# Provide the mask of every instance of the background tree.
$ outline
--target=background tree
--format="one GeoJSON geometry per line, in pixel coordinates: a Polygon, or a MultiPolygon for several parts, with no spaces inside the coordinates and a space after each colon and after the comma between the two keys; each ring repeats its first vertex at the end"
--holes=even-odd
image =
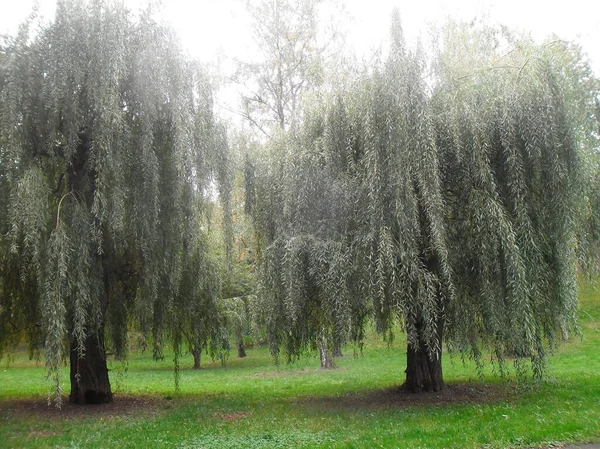
{"type": "Polygon", "coordinates": [[[231,267],[222,266],[220,276],[222,283],[221,298],[219,302],[222,307],[228,332],[237,349],[237,353],[240,358],[246,357],[246,341],[250,339],[256,346],[264,337],[264,332],[260,327],[259,321],[257,320],[259,303],[257,301],[255,246],[254,242],[247,240],[254,240],[249,222],[243,215],[243,210],[242,215],[234,214],[234,226],[238,232],[242,228],[246,228],[246,232],[235,233],[234,255],[231,267]],[[239,226],[240,221],[248,221],[245,225],[239,226]]]}
{"type": "Polygon", "coordinates": [[[252,337],[254,321],[254,316],[252,308],[256,303],[256,297],[253,293],[248,295],[234,296],[224,297],[221,301],[229,331],[229,337],[233,339],[237,349],[238,358],[243,358],[247,356],[245,342],[246,336],[252,337]]]}
{"type": "Polygon", "coordinates": [[[218,264],[211,255],[208,236],[199,233],[197,241],[192,243],[192,249],[189,253],[185,252],[184,265],[180,287],[173,308],[173,340],[176,357],[176,364],[181,351],[181,342],[186,341],[194,360],[193,369],[201,369],[201,353],[205,352],[214,359],[218,358],[224,362],[226,356],[229,350],[229,341],[226,326],[226,316],[220,301],[221,291],[221,280],[219,276],[218,264]]]}
{"type": "Polygon", "coordinates": [[[359,341],[362,337],[366,312],[360,283],[354,282],[357,266],[349,244],[356,231],[353,184],[356,180],[353,142],[349,138],[349,124],[343,104],[339,101],[326,108],[313,107],[307,115],[300,133],[291,132],[279,141],[274,141],[269,152],[271,164],[259,165],[262,171],[256,178],[256,196],[252,211],[259,238],[263,245],[261,272],[261,296],[264,306],[272,351],[276,357],[282,348],[289,360],[294,360],[304,352],[318,349],[322,368],[334,368],[334,354],[340,352],[343,345],[348,339],[359,341]]]}
{"type": "MultiPolygon", "coordinates": [[[[326,22],[321,20],[322,7],[326,2],[322,0],[304,0],[293,2],[285,0],[262,0],[247,3],[252,24],[254,40],[260,53],[260,58],[256,61],[238,61],[238,69],[232,80],[242,85],[242,101],[241,116],[257,129],[263,138],[273,136],[273,130],[282,130],[290,128],[299,119],[303,96],[308,92],[322,85],[324,81],[324,69],[327,60],[332,58],[341,35],[335,23],[326,22]]],[[[336,11],[339,15],[341,8],[336,11]]]]}
{"type": "Polygon", "coordinates": [[[205,106],[204,112],[208,114],[203,123],[197,123],[202,134],[202,140],[216,153],[207,159],[202,178],[216,183],[218,191],[214,190],[215,185],[205,184],[199,192],[196,185],[189,185],[186,197],[183,202],[187,213],[184,220],[184,240],[181,252],[182,264],[181,278],[174,304],[168,311],[172,342],[174,347],[177,385],[179,381],[179,358],[183,341],[187,342],[188,347],[194,358],[194,369],[201,369],[201,356],[203,351],[209,354],[213,360],[218,358],[224,363],[230,348],[226,325],[227,320],[222,303],[223,272],[230,272],[232,268],[232,247],[233,241],[231,168],[226,131],[223,124],[213,122],[211,105],[209,101],[205,106]],[[220,258],[215,255],[215,249],[218,245],[222,249],[220,258]],[[219,210],[220,219],[215,221],[215,209],[219,210]],[[218,193],[218,201],[214,197],[218,193]]]}
{"type": "Polygon", "coordinates": [[[160,354],[167,318],[180,289],[183,265],[203,248],[189,243],[197,229],[185,225],[197,203],[189,200],[210,187],[212,163],[225,148],[215,144],[210,91],[197,67],[185,59],[172,32],[154,21],[150,10],[135,20],[118,1],[58,1],[55,20],[31,35],[25,27],[5,45],[0,88],[0,150],[3,194],[0,199],[0,209],[7,212],[0,220],[8,233],[2,233],[2,329],[14,315],[39,329],[37,344],[43,342],[49,376],[55,381],[58,403],[62,384],[59,369],[65,357],[70,356],[71,402],[109,402],[112,398],[106,362],[105,331],[108,325],[117,356],[125,356],[127,323],[133,312],[145,331],[153,329],[156,355],[160,354]]]}
{"type": "MultiPolygon", "coordinates": [[[[341,76],[332,76],[338,68],[335,63],[340,61],[342,36],[337,20],[323,20],[328,9],[335,9],[334,15],[340,16],[343,6],[330,1],[312,0],[293,2],[279,0],[258,2],[249,5],[255,40],[263,56],[258,62],[240,63],[236,79],[245,80],[245,90],[242,94],[242,116],[264,136],[272,140],[259,151],[246,152],[245,166],[247,211],[252,214],[257,228],[259,251],[257,255],[259,259],[268,254],[264,250],[281,237],[276,233],[283,232],[290,238],[298,233],[306,235],[307,229],[293,230],[281,228],[275,223],[281,220],[276,215],[287,207],[310,210],[310,205],[305,203],[300,206],[292,196],[282,196],[273,190],[281,186],[282,177],[295,176],[297,188],[304,189],[302,174],[309,174],[309,159],[296,158],[294,154],[303,144],[300,139],[280,137],[281,132],[297,133],[304,128],[302,109],[310,96],[317,105],[319,96],[326,93],[341,76]],[[289,161],[302,173],[279,170],[289,161]]],[[[332,348],[341,351],[344,330],[333,331],[333,317],[326,323],[325,314],[317,313],[319,307],[327,302],[325,290],[318,286],[315,300],[309,303],[301,318],[292,313],[288,316],[297,326],[314,325],[321,329],[319,342],[311,340],[312,331],[306,331],[306,339],[298,340],[297,344],[287,343],[289,350],[297,354],[308,347],[320,348],[323,367],[333,367],[332,348]],[[308,319],[310,313],[320,314],[318,319],[308,319]]],[[[270,312],[262,317],[268,325],[274,353],[283,341],[286,327],[270,312]]],[[[261,308],[264,312],[276,306],[274,302],[267,300],[269,305],[261,308]]],[[[312,249],[305,248],[307,254],[312,254],[312,249]]],[[[301,211],[289,212],[296,216],[301,211]]],[[[319,211],[323,211],[323,205],[318,205],[319,211]]],[[[312,214],[303,223],[314,218],[312,214]]],[[[304,191],[303,199],[309,198],[304,191]]],[[[330,298],[333,304],[338,299],[330,298]]]]}

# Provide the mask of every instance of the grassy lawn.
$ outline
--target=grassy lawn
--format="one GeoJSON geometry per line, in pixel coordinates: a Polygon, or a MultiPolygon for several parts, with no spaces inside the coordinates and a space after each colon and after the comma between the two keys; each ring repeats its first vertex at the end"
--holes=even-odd
{"type": "MultiPolygon", "coordinates": [[[[354,357],[352,347],[348,347],[336,370],[321,371],[316,357],[308,357],[296,364],[275,366],[266,348],[250,349],[246,359],[237,359],[233,353],[225,367],[207,360],[202,370],[193,372],[191,356],[182,360],[181,389],[175,394],[172,362],[152,362],[150,354],[132,353],[127,364],[113,363],[110,374],[116,401],[106,406],[77,407],[66,404],[61,411],[46,406],[47,385],[43,362],[29,361],[25,354],[17,354],[9,365],[4,358],[0,364],[0,447],[139,448],[167,447],[180,448],[277,448],[310,447],[353,448],[484,448],[539,447],[574,442],[600,441],[600,293],[582,282],[580,314],[583,336],[563,345],[550,359],[546,381],[540,385],[526,385],[512,381],[501,382],[488,367],[483,380],[479,378],[473,365],[457,356],[444,356],[444,370],[447,389],[439,394],[409,395],[395,391],[402,381],[405,358],[404,340],[399,337],[391,347],[371,335],[362,354],[354,357]]],[[[65,369],[63,379],[68,382],[68,373],[65,369]]]]}

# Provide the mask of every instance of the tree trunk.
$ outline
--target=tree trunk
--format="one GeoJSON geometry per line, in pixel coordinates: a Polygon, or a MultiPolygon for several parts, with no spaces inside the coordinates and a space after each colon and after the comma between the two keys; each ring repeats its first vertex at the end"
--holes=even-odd
{"type": "Polygon", "coordinates": [[[327,338],[323,335],[320,340],[319,346],[320,360],[322,369],[332,369],[336,368],[333,355],[327,344],[327,338]]]}
{"type": "MultiPolygon", "coordinates": [[[[77,348],[77,341],[70,337],[70,374],[71,392],[68,400],[75,404],[99,404],[111,402],[113,398],[109,379],[106,356],[104,332],[105,328],[104,321],[108,307],[110,294],[109,275],[111,264],[107,262],[107,255],[96,253],[97,263],[102,266],[104,281],[104,295],[100,296],[101,320],[95,333],[88,335],[84,343],[85,347],[85,354],[80,359],[77,348]]],[[[93,203],[95,188],[96,172],[87,165],[90,156],[91,140],[89,135],[84,129],[78,133],[79,141],[75,162],[67,168],[68,190],[77,194],[76,198],[82,198],[89,209],[93,203]]]]}
{"type": "Polygon", "coordinates": [[[239,358],[243,358],[247,356],[244,345],[243,337],[238,340],[238,356],[239,358]]]}
{"type": "Polygon", "coordinates": [[[75,340],[71,339],[70,344],[70,370],[71,392],[69,398],[70,402],[77,404],[99,404],[111,402],[113,398],[109,380],[104,340],[104,329],[103,326],[99,329],[99,335],[89,335],[85,342],[85,354],[83,358],[78,358],[77,344],[75,340]]]}
{"type": "Polygon", "coordinates": [[[201,369],[201,356],[202,350],[200,346],[201,345],[194,345],[192,352],[194,358],[194,362],[193,369],[197,370],[201,369]]]}
{"type": "Polygon", "coordinates": [[[425,343],[424,333],[424,327],[422,323],[417,323],[418,345],[412,345],[409,343],[407,349],[407,359],[406,380],[402,388],[410,392],[416,393],[441,391],[444,388],[441,358],[442,356],[441,342],[442,330],[442,324],[438,324],[438,350],[430,351],[425,343]]]}

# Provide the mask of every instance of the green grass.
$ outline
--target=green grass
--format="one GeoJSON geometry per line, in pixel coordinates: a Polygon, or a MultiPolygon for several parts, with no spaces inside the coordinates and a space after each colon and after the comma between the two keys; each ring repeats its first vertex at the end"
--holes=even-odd
{"type": "MultiPolygon", "coordinates": [[[[483,382],[470,362],[464,364],[459,357],[444,357],[444,371],[448,389],[442,394],[400,395],[393,392],[402,381],[405,360],[404,341],[400,336],[390,347],[371,335],[362,355],[354,357],[350,346],[334,371],[320,371],[316,357],[308,357],[295,364],[275,366],[266,348],[250,349],[246,359],[229,358],[226,368],[206,360],[205,369],[193,372],[191,356],[181,360],[181,389],[175,394],[172,361],[153,362],[148,354],[132,353],[127,364],[112,363],[111,380],[117,400],[113,405],[90,407],[67,406],[61,411],[46,407],[45,400],[48,389],[43,362],[29,361],[25,354],[18,353],[9,365],[4,358],[0,366],[0,447],[141,448],[165,447],[178,448],[282,448],[305,447],[358,448],[489,448],[534,447],[571,442],[600,441],[600,293],[582,281],[580,314],[583,337],[562,345],[550,359],[546,381],[539,385],[500,381],[488,366],[483,382]]],[[[68,382],[68,373],[65,369],[64,380],[68,382]]]]}

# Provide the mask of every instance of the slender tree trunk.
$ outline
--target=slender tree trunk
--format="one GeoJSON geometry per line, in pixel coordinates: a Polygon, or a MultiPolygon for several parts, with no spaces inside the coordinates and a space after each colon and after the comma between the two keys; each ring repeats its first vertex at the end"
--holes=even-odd
{"type": "Polygon", "coordinates": [[[441,391],[444,387],[441,357],[442,359],[442,347],[441,338],[443,334],[443,325],[440,320],[438,327],[438,349],[430,351],[425,343],[424,332],[424,326],[422,322],[417,322],[418,345],[412,345],[409,343],[407,349],[407,359],[406,380],[402,388],[410,392],[416,393],[441,391]]]}
{"type": "Polygon", "coordinates": [[[70,370],[71,392],[69,398],[71,403],[80,404],[97,404],[108,403],[112,401],[113,397],[109,380],[104,339],[104,325],[98,331],[99,335],[90,335],[85,342],[85,354],[83,358],[78,358],[77,344],[75,340],[71,339],[70,344],[70,370]]]}
{"type": "Polygon", "coordinates": [[[332,351],[328,348],[327,339],[323,333],[320,339],[319,348],[321,367],[323,369],[333,369],[336,367],[332,351]]]}
{"type": "Polygon", "coordinates": [[[239,358],[243,358],[247,356],[244,345],[243,335],[242,337],[238,339],[238,356],[239,358]]]}
{"type": "Polygon", "coordinates": [[[194,362],[193,369],[197,370],[201,369],[201,356],[202,350],[200,345],[194,345],[192,352],[194,358],[194,362]]]}

